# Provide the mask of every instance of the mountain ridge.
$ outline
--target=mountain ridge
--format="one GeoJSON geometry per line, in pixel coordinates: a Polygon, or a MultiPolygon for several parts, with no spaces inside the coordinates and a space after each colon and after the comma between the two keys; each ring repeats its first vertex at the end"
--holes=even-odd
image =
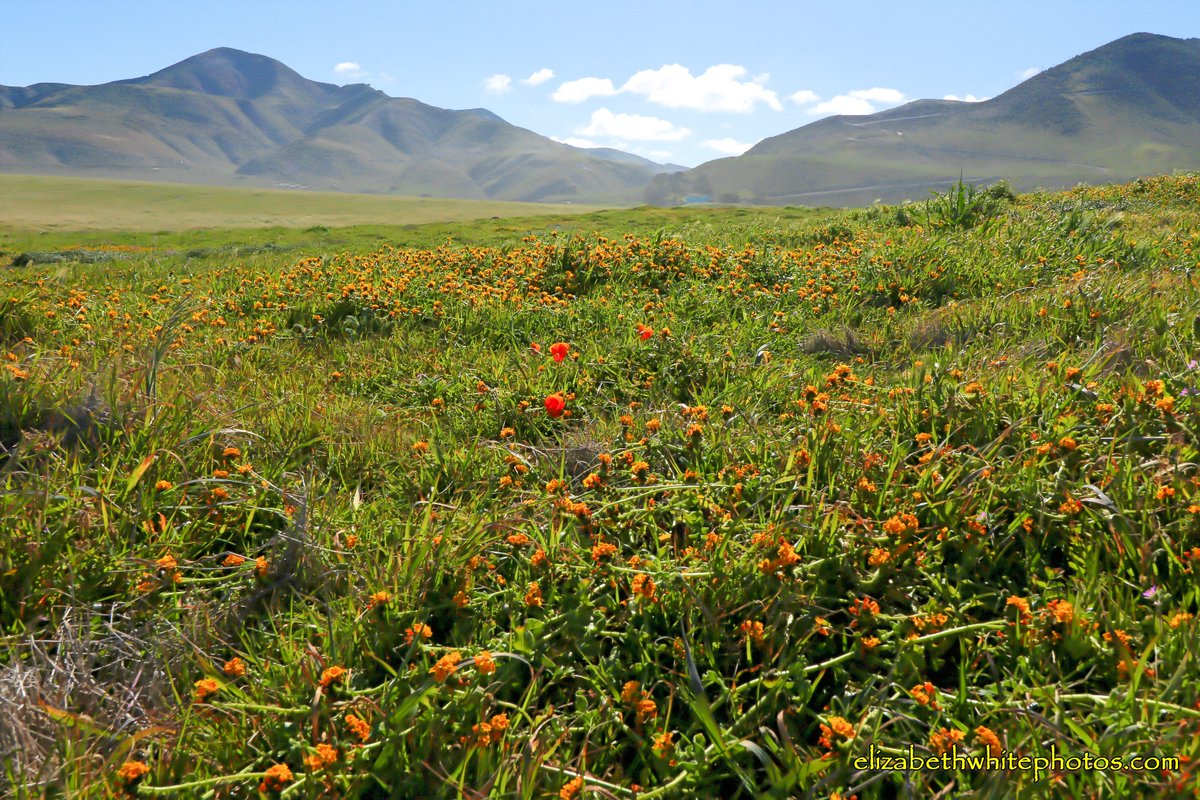
{"type": "Polygon", "coordinates": [[[619,158],[570,146],[513,125],[486,109],[445,110],[411,98],[395,98],[362,83],[342,86],[309,80],[276,59],[220,46],[185,59],[148,75],[91,86],[46,83],[25,87],[0,87],[0,170],[238,185],[283,185],[339,191],[534,201],[634,202],[654,174],[673,168],[633,156],[619,158]]]}
{"type": "Polygon", "coordinates": [[[649,201],[671,202],[698,188],[723,201],[789,204],[815,201],[839,205],[865,205],[877,200],[892,202],[927,196],[927,189],[943,189],[961,176],[977,181],[1008,179],[1020,190],[1063,188],[1080,182],[1117,181],[1175,169],[1200,169],[1200,39],[1179,39],[1148,33],[1134,33],[1081,54],[1034,76],[983,102],[920,99],[870,115],[828,117],[761,141],[740,156],[710,161],[682,174],[655,177],[645,195],[649,201]]]}
{"type": "Polygon", "coordinates": [[[284,186],[350,192],[557,202],[672,203],[699,196],[725,202],[842,205],[920,198],[963,177],[976,182],[1009,179],[1017,189],[1052,188],[1200,167],[1200,39],[1180,39],[1144,32],[1126,36],[1066,60],[983,102],[919,99],[870,115],[828,117],[760,141],[740,156],[716,159],[689,170],[609,148],[577,148],[511,124],[487,109],[446,110],[408,97],[392,97],[363,83],[341,85],[312,81],[270,57],[222,46],[197,54],[148,75],[91,86],[50,83],[0,88],[0,171],[255,186],[284,186]]]}

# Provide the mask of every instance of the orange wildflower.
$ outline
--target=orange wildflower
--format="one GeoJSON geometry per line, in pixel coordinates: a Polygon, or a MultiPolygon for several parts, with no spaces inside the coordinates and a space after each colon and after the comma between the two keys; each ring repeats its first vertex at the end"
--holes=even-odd
{"type": "Polygon", "coordinates": [[[936,699],[937,693],[937,688],[930,682],[927,681],[914,687],[909,691],[915,701],[922,706],[928,706],[936,710],[939,706],[936,699]]]}
{"type": "Polygon", "coordinates": [[[353,714],[348,714],[345,719],[345,723],[350,732],[362,742],[366,742],[370,739],[371,726],[361,718],[353,714]]]}
{"type": "Polygon", "coordinates": [[[982,745],[986,750],[989,756],[994,757],[1000,757],[1002,750],[1001,742],[995,732],[984,726],[978,726],[974,731],[975,739],[976,743],[982,745]]]}
{"type": "Polygon", "coordinates": [[[1053,616],[1057,622],[1065,624],[1071,622],[1075,617],[1075,610],[1071,602],[1057,599],[1049,601],[1047,605],[1047,609],[1053,616]]]}
{"type": "Polygon", "coordinates": [[[592,547],[592,561],[599,561],[604,559],[617,552],[617,546],[610,542],[597,542],[592,547]]]}
{"type": "Polygon", "coordinates": [[[494,742],[499,740],[507,729],[509,725],[509,720],[507,714],[502,713],[492,716],[489,722],[492,730],[492,741],[494,742]]]}
{"type": "Polygon", "coordinates": [[[1027,625],[1032,622],[1032,615],[1028,601],[1022,598],[1015,596],[1010,596],[1006,602],[1006,606],[1016,607],[1018,611],[1018,619],[1021,624],[1027,625]]]}
{"type": "Polygon", "coordinates": [[[955,729],[951,729],[943,727],[931,734],[929,745],[931,750],[938,755],[954,751],[957,747],[964,739],[965,735],[961,730],[955,729]]]}
{"type": "Polygon", "coordinates": [[[892,536],[900,536],[907,533],[915,532],[919,526],[919,522],[915,515],[908,513],[898,515],[894,515],[883,524],[883,528],[886,533],[892,536]]]}
{"type": "Polygon", "coordinates": [[[888,562],[891,556],[889,552],[881,548],[873,548],[868,558],[868,565],[872,567],[880,566],[888,562]]]}
{"type": "Polygon", "coordinates": [[[1169,626],[1174,629],[1177,628],[1186,623],[1194,617],[1190,612],[1180,611],[1174,614],[1168,621],[1169,626]]]}
{"type": "Polygon", "coordinates": [[[868,597],[864,597],[853,601],[850,607],[850,613],[855,616],[861,617],[878,615],[880,611],[879,603],[868,597]]]}
{"type": "Polygon", "coordinates": [[[653,580],[650,576],[643,573],[640,573],[633,578],[631,589],[634,595],[638,595],[649,601],[656,601],[656,587],[653,580]]]}
{"type": "Polygon", "coordinates": [[[220,687],[216,680],[210,678],[206,678],[195,681],[194,688],[194,698],[196,702],[202,702],[209,696],[218,692],[220,687]]]}
{"type": "Polygon", "coordinates": [[[743,635],[744,639],[752,641],[756,644],[761,645],[765,637],[765,630],[762,622],[758,621],[752,621],[747,619],[742,622],[739,629],[743,635]]]}
{"type": "Polygon", "coordinates": [[[1062,513],[1070,515],[1074,515],[1080,513],[1083,507],[1080,501],[1069,496],[1060,506],[1058,510],[1062,513]]]}
{"type": "Polygon", "coordinates": [[[584,780],[581,776],[577,776],[566,784],[560,791],[559,796],[560,800],[574,800],[580,793],[584,786],[584,780]]]}
{"type": "Polygon", "coordinates": [[[225,675],[232,678],[243,677],[246,673],[246,663],[239,657],[234,657],[225,662],[222,670],[225,675]]]}
{"type": "Polygon", "coordinates": [[[333,683],[342,683],[348,673],[347,669],[341,666],[331,666],[323,671],[319,681],[320,687],[328,689],[333,683]]]}
{"type": "Polygon", "coordinates": [[[436,680],[443,682],[457,669],[457,665],[462,659],[461,655],[456,651],[451,651],[439,659],[431,669],[436,680]]]}
{"type": "Polygon", "coordinates": [[[828,724],[820,724],[821,734],[818,745],[831,751],[838,740],[853,740],[856,736],[855,728],[849,721],[839,716],[833,716],[828,719],[828,724]]]}
{"type": "Polygon", "coordinates": [[[305,758],[305,763],[311,771],[318,771],[333,765],[337,761],[339,754],[335,748],[325,743],[320,743],[316,745],[316,753],[310,755],[305,758]]]}
{"type": "Polygon", "coordinates": [[[289,767],[285,764],[275,764],[268,768],[265,773],[262,781],[259,786],[259,792],[281,791],[284,785],[294,780],[294,776],[289,767]]]}
{"type": "Polygon", "coordinates": [[[117,771],[117,778],[124,784],[128,785],[138,780],[151,771],[150,767],[143,762],[135,760],[127,760],[121,766],[117,771]]]}
{"type": "Polygon", "coordinates": [[[475,667],[480,674],[487,675],[493,674],[496,670],[496,664],[489,651],[484,650],[477,654],[474,658],[474,663],[475,667]]]}
{"type": "Polygon", "coordinates": [[[407,627],[405,631],[406,644],[411,645],[414,639],[418,637],[426,639],[432,638],[433,632],[429,625],[423,623],[419,623],[415,626],[407,627]]]}

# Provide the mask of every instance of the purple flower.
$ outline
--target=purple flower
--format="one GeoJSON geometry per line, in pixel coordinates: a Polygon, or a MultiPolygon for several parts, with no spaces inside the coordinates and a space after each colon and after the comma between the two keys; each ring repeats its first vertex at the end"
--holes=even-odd
{"type": "Polygon", "coordinates": [[[1158,592],[1158,588],[1156,585],[1152,585],[1152,586],[1143,592],[1142,596],[1147,599],[1153,599],[1158,592]]]}

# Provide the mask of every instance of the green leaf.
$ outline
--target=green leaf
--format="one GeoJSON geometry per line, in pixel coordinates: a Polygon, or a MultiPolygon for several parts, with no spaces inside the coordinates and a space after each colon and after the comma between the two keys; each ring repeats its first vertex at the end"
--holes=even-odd
{"type": "Polygon", "coordinates": [[[139,466],[135,468],[128,478],[125,490],[127,496],[138,483],[155,460],[156,455],[152,453],[143,459],[139,466]]]}

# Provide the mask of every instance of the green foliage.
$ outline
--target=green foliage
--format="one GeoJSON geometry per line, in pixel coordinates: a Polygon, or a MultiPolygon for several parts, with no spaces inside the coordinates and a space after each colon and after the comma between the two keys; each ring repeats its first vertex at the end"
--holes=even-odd
{"type": "Polygon", "coordinates": [[[925,201],[919,217],[925,225],[933,229],[951,228],[956,229],[969,229],[979,225],[986,228],[992,225],[1015,196],[1006,181],[984,188],[964,182],[960,176],[959,181],[944,194],[937,194],[925,201]]]}
{"type": "MultiPolygon", "coordinates": [[[[279,248],[236,251],[241,233],[177,234],[118,261],[39,263],[3,272],[0,296],[18,298],[0,369],[0,662],[0,779],[16,788],[41,771],[48,795],[102,797],[130,785],[142,796],[315,797],[582,797],[734,797],[1045,796],[1046,775],[972,769],[866,773],[853,764],[871,751],[982,754],[991,736],[1020,754],[1196,756],[1197,563],[1200,546],[1197,210],[1183,203],[1192,175],[1148,183],[1022,197],[963,184],[926,205],[847,212],[715,209],[613,211],[547,226],[504,219],[448,228],[274,231],[279,248]],[[147,764],[145,776],[121,777],[127,759],[147,764]],[[551,416],[545,399],[558,394],[565,413],[551,416]]],[[[1178,796],[1194,788],[1186,771],[1065,771],[1060,780],[1071,796],[1178,796]]],[[[98,239],[26,235],[32,251],[102,246],[98,239]]]]}

